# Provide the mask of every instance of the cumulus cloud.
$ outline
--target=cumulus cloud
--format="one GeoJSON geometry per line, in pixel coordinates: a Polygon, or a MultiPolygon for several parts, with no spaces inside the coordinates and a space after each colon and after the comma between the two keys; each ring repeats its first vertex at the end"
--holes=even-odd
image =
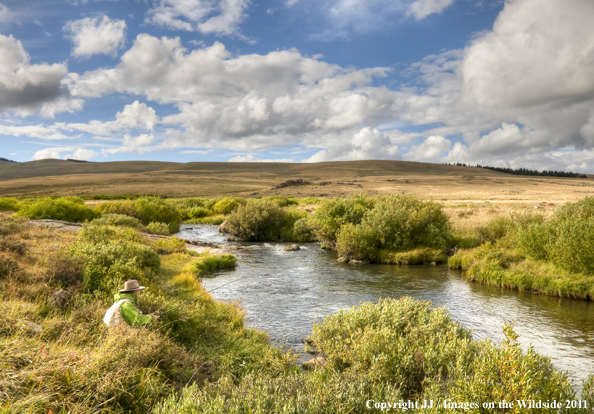
{"type": "Polygon", "coordinates": [[[388,69],[378,68],[357,70],[347,69],[304,56],[295,50],[276,51],[263,55],[256,54],[232,56],[223,44],[216,42],[211,46],[188,51],[182,47],[179,38],[157,38],[143,34],[138,36],[132,47],[121,57],[121,61],[114,69],[101,69],[70,78],[70,86],[74,94],[81,97],[101,96],[113,92],[131,93],[165,104],[175,104],[180,112],[163,118],[161,122],[177,130],[170,133],[164,145],[171,147],[229,148],[237,150],[259,150],[297,142],[302,134],[345,130],[367,123],[383,119],[390,112],[396,93],[384,87],[370,87],[374,78],[384,77],[388,69]]]}
{"type": "Polygon", "coordinates": [[[126,31],[126,22],[123,20],[111,20],[108,16],[105,15],[92,18],[89,17],[74,21],[70,21],[64,26],[64,30],[68,32],[68,36],[74,44],[72,51],[72,55],[76,57],[83,57],[87,58],[96,54],[102,54],[116,56],[119,49],[124,46],[126,31]]]}
{"type": "Polygon", "coordinates": [[[493,30],[475,40],[466,50],[462,69],[465,92],[468,98],[486,106],[523,108],[551,104],[563,105],[582,99],[594,98],[594,32],[591,18],[594,14],[594,2],[587,0],[568,0],[561,2],[553,0],[512,0],[507,2],[494,24],[493,30]]]}
{"type": "Polygon", "coordinates": [[[323,141],[316,144],[309,144],[313,147],[319,147],[326,148],[319,151],[303,162],[320,162],[338,160],[391,159],[397,159],[401,156],[398,146],[392,143],[390,137],[374,128],[366,127],[356,132],[352,131],[339,134],[329,134],[323,137],[323,141]]]}
{"type": "Polygon", "coordinates": [[[29,56],[23,47],[21,42],[10,36],[0,35],[0,76],[0,113],[8,108],[17,111],[31,111],[46,103],[55,101],[60,98],[69,98],[68,89],[61,84],[68,71],[64,64],[55,64],[51,65],[45,64],[31,65],[29,56]]]}
{"type": "Polygon", "coordinates": [[[414,161],[438,161],[441,156],[445,155],[451,146],[451,141],[441,136],[430,136],[424,140],[421,144],[411,147],[408,151],[405,156],[406,159],[414,161]]]}
{"type": "Polygon", "coordinates": [[[417,20],[421,20],[428,16],[432,14],[438,14],[442,12],[454,2],[454,0],[415,0],[408,8],[406,14],[408,16],[413,16],[417,20]]]}
{"type": "Polygon", "coordinates": [[[250,0],[159,0],[153,8],[149,10],[146,21],[153,24],[175,30],[198,31],[207,34],[227,35],[238,34],[239,27],[246,17],[246,10],[250,3],[250,0]]]}
{"type": "Polygon", "coordinates": [[[35,153],[32,158],[34,160],[38,160],[51,158],[60,159],[60,158],[67,159],[88,160],[96,156],[96,151],[83,148],[67,147],[54,147],[40,150],[35,153]],[[66,152],[64,156],[61,155],[66,152]]]}
{"type": "Polygon", "coordinates": [[[152,131],[155,124],[160,120],[154,109],[138,101],[136,101],[129,105],[126,105],[122,111],[117,113],[115,121],[102,122],[97,120],[90,121],[89,123],[73,123],[67,124],[66,128],[85,132],[96,135],[109,135],[113,132],[132,129],[139,129],[152,131]]]}
{"type": "Polygon", "coordinates": [[[130,152],[133,153],[141,154],[154,151],[158,151],[164,149],[158,145],[151,145],[155,140],[154,135],[150,134],[141,134],[135,137],[127,134],[123,138],[121,146],[107,149],[103,149],[102,152],[109,154],[130,152]]]}
{"type": "Polygon", "coordinates": [[[293,158],[287,159],[262,159],[258,158],[251,154],[247,154],[246,156],[238,155],[229,159],[227,162],[262,162],[283,163],[291,163],[295,162],[293,158]]]}

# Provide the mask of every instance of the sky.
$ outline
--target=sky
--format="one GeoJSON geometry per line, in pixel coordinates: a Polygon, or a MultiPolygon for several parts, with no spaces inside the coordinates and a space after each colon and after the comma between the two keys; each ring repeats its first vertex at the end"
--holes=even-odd
{"type": "Polygon", "coordinates": [[[75,159],[94,161],[150,160],[160,161],[309,162],[380,159],[501,166],[594,173],[594,0],[69,0],[0,0],[0,157],[22,162],[47,158],[75,159]]]}

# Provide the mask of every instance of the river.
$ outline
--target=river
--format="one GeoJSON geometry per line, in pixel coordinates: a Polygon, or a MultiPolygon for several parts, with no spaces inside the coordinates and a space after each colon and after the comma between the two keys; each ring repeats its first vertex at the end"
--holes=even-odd
{"type": "Polygon", "coordinates": [[[232,252],[237,258],[238,267],[234,270],[219,272],[211,278],[203,278],[202,283],[209,290],[235,280],[211,293],[215,299],[223,301],[240,301],[246,312],[246,325],[268,332],[272,341],[284,346],[289,343],[298,351],[303,350],[303,339],[311,333],[314,320],[319,323],[325,315],[369,301],[377,302],[379,298],[399,298],[405,296],[432,302],[434,307],[445,307],[454,319],[473,332],[474,338],[481,340],[487,338],[499,343],[503,338],[502,327],[505,322],[513,322],[521,344],[526,347],[532,344],[538,353],[549,356],[557,369],[567,372],[578,387],[594,368],[594,303],[529,294],[507,289],[496,288],[466,281],[459,272],[441,266],[352,265],[337,262],[335,252],[323,250],[316,243],[300,243],[301,251],[286,252],[282,249],[290,243],[248,243],[226,242],[226,237],[218,234],[218,226],[198,225],[183,225],[177,236],[187,239],[195,239],[240,247],[232,252]]]}

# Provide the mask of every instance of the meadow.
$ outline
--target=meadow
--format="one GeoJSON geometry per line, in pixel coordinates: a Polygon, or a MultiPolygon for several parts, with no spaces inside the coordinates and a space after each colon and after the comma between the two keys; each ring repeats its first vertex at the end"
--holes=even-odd
{"type": "MultiPolygon", "coordinates": [[[[591,291],[590,240],[594,201],[588,197],[559,207],[547,204],[538,209],[490,203],[450,204],[406,194],[369,195],[360,193],[337,198],[272,195],[254,199],[238,196],[173,198],[138,196],[107,200],[76,197],[0,197],[0,286],[2,310],[0,316],[0,413],[199,413],[317,413],[368,412],[365,401],[433,400],[437,401],[570,400],[579,398],[569,378],[531,348],[524,352],[511,325],[504,326],[505,340],[499,344],[472,339],[471,333],[450,318],[446,310],[409,298],[383,300],[376,304],[366,303],[334,314],[313,327],[310,344],[325,360],[313,370],[301,370],[293,353],[273,347],[264,333],[245,327],[239,304],[215,302],[204,290],[199,280],[220,269],[234,269],[234,256],[201,254],[186,249],[185,241],[173,237],[149,238],[149,234],[170,235],[183,223],[225,224],[226,231],[239,239],[249,241],[318,241],[326,248],[336,250],[342,261],[402,264],[448,262],[450,266],[464,269],[469,279],[532,292],[586,299],[591,291]],[[107,329],[101,319],[124,281],[135,277],[148,289],[139,302],[146,314],[171,309],[193,298],[197,300],[165,314],[151,327],[107,329]],[[84,223],[79,231],[35,225],[39,218],[84,223]]],[[[594,376],[581,385],[580,399],[594,405],[594,376]]],[[[453,412],[440,405],[422,412],[453,412]]],[[[481,413],[503,412],[500,408],[484,408],[481,413]]],[[[519,407],[505,412],[523,412],[519,407]]],[[[579,413],[590,409],[570,409],[579,413]]]]}

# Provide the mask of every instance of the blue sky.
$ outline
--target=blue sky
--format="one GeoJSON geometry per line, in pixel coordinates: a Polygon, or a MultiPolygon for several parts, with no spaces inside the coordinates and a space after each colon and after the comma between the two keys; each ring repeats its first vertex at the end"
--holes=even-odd
{"type": "Polygon", "coordinates": [[[0,0],[0,157],[21,161],[49,158],[72,158],[96,161],[132,160],[195,161],[267,161],[308,162],[373,159],[476,163],[503,166],[594,172],[594,30],[590,21],[594,8],[592,0],[311,0],[27,0],[0,0]]]}

